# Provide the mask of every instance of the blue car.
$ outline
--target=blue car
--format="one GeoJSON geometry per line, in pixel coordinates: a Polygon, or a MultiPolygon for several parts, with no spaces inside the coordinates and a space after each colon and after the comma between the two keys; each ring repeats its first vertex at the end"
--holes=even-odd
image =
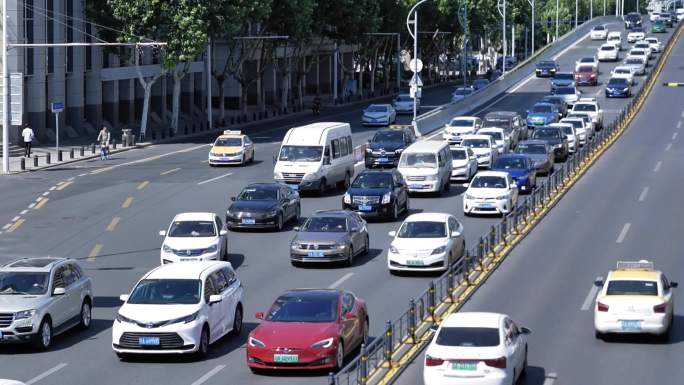
{"type": "Polygon", "coordinates": [[[575,78],[573,73],[567,72],[557,72],[550,81],[552,90],[559,87],[575,87],[575,78]]]}
{"type": "Polygon", "coordinates": [[[549,103],[537,103],[531,108],[533,109],[527,111],[527,117],[526,119],[528,127],[537,126],[545,126],[557,122],[560,115],[558,108],[555,104],[549,103]]]}
{"type": "Polygon", "coordinates": [[[621,78],[611,78],[607,84],[605,90],[605,94],[606,98],[615,97],[622,97],[626,98],[631,96],[631,87],[627,79],[621,78]]]}
{"type": "Polygon", "coordinates": [[[515,181],[521,193],[531,193],[536,186],[536,169],[533,161],[529,156],[518,154],[506,154],[498,157],[491,167],[491,171],[500,171],[507,172],[515,181]]]}

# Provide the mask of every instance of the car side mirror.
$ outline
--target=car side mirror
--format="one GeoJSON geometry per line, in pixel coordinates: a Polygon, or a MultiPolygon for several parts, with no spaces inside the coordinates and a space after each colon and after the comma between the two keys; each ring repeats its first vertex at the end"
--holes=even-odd
{"type": "Polygon", "coordinates": [[[219,231],[219,235],[224,236],[228,234],[228,231],[224,229],[223,229],[219,231]]]}
{"type": "Polygon", "coordinates": [[[456,238],[461,236],[461,232],[457,231],[452,231],[451,233],[451,237],[454,238],[456,238]]]}
{"type": "Polygon", "coordinates": [[[520,333],[527,335],[531,334],[532,332],[529,328],[525,327],[521,327],[520,329],[520,333]]]}
{"type": "Polygon", "coordinates": [[[602,287],[604,285],[604,281],[602,279],[598,279],[594,281],[594,285],[597,287],[602,287]]]}
{"type": "Polygon", "coordinates": [[[569,134],[565,136],[567,140],[570,140],[571,138],[571,134],[570,136],[569,134]]]}
{"type": "Polygon", "coordinates": [[[223,300],[221,296],[219,295],[211,295],[208,302],[210,305],[213,304],[221,302],[223,300]]]}
{"type": "Polygon", "coordinates": [[[601,109],[599,109],[598,113],[602,114],[603,112],[603,110],[601,109]]]}
{"type": "Polygon", "coordinates": [[[672,282],[671,280],[670,285],[670,287],[673,288],[677,288],[678,286],[678,282],[672,282]]]}
{"type": "Polygon", "coordinates": [[[159,233],[159,235],[163,237],[166,236],[166,230],[160,230],[159,233]]]}
{"type": "Polygon", "coordinates": [[[391,237],[395,237],[396,235],[396,231],[391,231],[387,233],[389,234],[388,235],[391,237]]]}
{"type": "Polygon", "coordinates": [[[56,287],[53,291],[52,295],[57,296],[63,295],[67,292],[66,291],[64,287],[56,287]]]}
{"type": "Polygon", "coordinates": [[[120,301],[125,302],[129,299],[129,295],[127,294],[123,294],[119,296],[120,301]]]}
{"type": "Polygon", "coordinates": [[[236,202],[236,197],[234,196],[229,199],[234,202],[235,200],[236,202]]]}
{"type": "Polygon", "coordinates": [[[264,313],[262,312],[256,312],[255,314],[255,318],[261,320],[265,319],[264,318],[264,313]]]}
{"type": "Polygon", "coordinates": [[[357,317],[354,313],[348,312],[346,314],[345,312],[344,319],[347,320],[355,320],[357,317]]]}

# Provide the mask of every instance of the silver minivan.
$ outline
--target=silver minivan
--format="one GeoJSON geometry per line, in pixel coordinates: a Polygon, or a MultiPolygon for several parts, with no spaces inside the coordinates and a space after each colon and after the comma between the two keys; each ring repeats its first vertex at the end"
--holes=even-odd
{"type": "Polygon", "coordinates": [[[434,141],[426,140],[414,143],[403,151],[399,162],[398,169],[405,181],[410,192],[433,192],[442,193],[450,190],[450,180],[452,164],[452,157],[448,142],[442,141],[434,141]]]}

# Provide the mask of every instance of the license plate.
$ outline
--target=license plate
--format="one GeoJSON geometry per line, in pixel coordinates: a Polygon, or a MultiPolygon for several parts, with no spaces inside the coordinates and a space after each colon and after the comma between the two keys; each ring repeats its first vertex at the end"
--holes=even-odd
{"type": "Polygon", "coordinates": [[[255,219],[251,218],[243,218],[241,221],[242,224],[252,225],[255,224],[255,219]]]}
{"type": "Polygon", "coordinates": [[[624,330],[641,330],[641,321],[639,320],[622,320],[621,323],[621,328],[624,330]]]}
{"type": "Polygon", "coordinates": [[[297,363],[299,360],[299,356],[295,354],[274,354],[274,362],[287,363],[297,363]]]}
{"type": "Polygon", "coordinates": [[[196,259],[190,258],[181,258],[180,260],[181,262],[196,261],[196,259]]]}
{"type": "Polygon", "coordinates": [[[493,204],[487,203],[482,203],[484,204],[480,204],[479,207],[484,208],[493,208],[494,206],[493,204]]]}
{"type": "Polygon", "coordinates": [[[294,190],[299,190],[299,185],[297,184],[289,184],[288,186],[292,188],[294,190]]]}
{"type": "Polygon", "coordinates": [[[455,362],[457,363],[452,363],[451,368],[452,370],[471,371],[475,371],[477,368],[477,364],[472,362],[455,362]]]}
{"type": "Polygon", "coordinates": [[[158,337],[139,337],[139,345],[144,346],[159,346],[160,344],[160,338],[158,337]]]}
{"type": "Polygon", "coordinates": [[[378,158],[378,162],[383,163],[385,163],[389,161],[389,159],[385,157],[383,158],[378,158]]]}
{"type": "Polygon", "coordinates": [[[372,206],[368,205],[359,205],[358,207],[360,211],[372,211],[372,206]]]}
{"type": "Polygon", "coordinates": [[[308,251],[308,256],[311,257],[322,257],[324,256],[324,252],[322,251],[308,251]]]}
{"type": "Polygon", "coordinates": [[[423,261],[419,260],[407,260],[407,265],[410,266],[422,266],[424,265],[423,261]]]}
{"type": "Polygon", "coordinates": [[[423,187],[423,185],[421,184],[410,184],[409,187],[411,189],[422,189],[423,187]]]}
{"type": "Polygon", "coordinates": [[[232,159],[229,157],[220,157],[219,159],[223,161],[228,161],[232,159]]]}

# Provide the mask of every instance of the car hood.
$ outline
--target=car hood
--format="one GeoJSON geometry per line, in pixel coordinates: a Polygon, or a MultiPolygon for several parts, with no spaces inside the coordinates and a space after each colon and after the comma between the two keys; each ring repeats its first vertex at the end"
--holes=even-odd
{"type": "Polygon", "coordinates": [[[472,127],[452,126],[445,126],[445,131],[450,134],[457,134],[459,135],[470,134],[474,133],[475,129],[472,127]]]}
{"type": "Polygon", "coordinates": [[[365,112],[363,115],[363,116],[376,119],[379,118],[384,118],[388,116],[389,116],[389,112],[365,112]]]}
{"type": "Polygon", "coordinates": [[[545,162],[548,160],[548,156],[545,154],[524,154],[527,156],[531,158],[535,164],[537,164],[545,162]]]}
{"type": "Polygon", "coordinates": [[[528,172],[527,170],[523,169],[513,168],[509,169],[501,168],[492,168],[491,171],[497,171],[506,172],[510,175],[515,178],[519,178],[527,176],[528,172]]]}
{"type": "Polygon", "coordinates": [[[555,117],[557,115],[554,113],[545,113],[547,112],[534,113],[532,112],[527,115],[527,119],[529,120],[544,119],[551,119],[555,117]]]}
{"type": "Polygon", "coordinates": [[[251,212],[260,213],[269,211],[274,210],[278,207],[278,203],[274,201],[237,201],[232,203],[228,210],[230,212],[251,212]]]}
{"type": "Polygon", "coordinates": [[[298,162],[282,161],[278,161],[274,168],[274,172],[287,173],[305,173],[305,174],[318,171],[321,166],[321,161],[305,162],[298,162]]]}
{"type": "Polygon", "coordinates": [[[465,193],[476,198],[492,198],[507,194],[509,190],[500,188],[468,188],[465,193]]]}
{"type": "Polygon", "coordinates": [[[352,188],[347,191],[350,195],[355,196],[381,196],[388,192],[393,191],[389,188],[352,188]]]}
{"type": "Polygon", "coordinates": [[[401,149],[404,148],[404,143],[398,142],[371,142],[368,147],[372,150],[377,150],[375,151],[383,150],[383,149],[388,152],[393,152],[397,150],[397,149],[401,149]]]}
{"type": "Polygon", "coordinates": [[[212,153],[225,153],[229,154],[238,152],[242,151],[243,148],[240,146],[213,146],[211,150],[212,153]]]}
{"type": "Polygon", "coordinates": [[[409,251],[431,251],[440,247],[446,245],[448,238],[401,238],[395,237],[391,244],[402,253],[409,251]]]}
{"type": "Polygon", "coordinates": [[[218,237],[167,237],[164,241],[164,245],[165,245],[175,250],[194,249],[199,249],[206,248],[213,245],[217,244],[218,240],[218,237]]]}
{"type": "Polygon", "coordinates": [[[259,340],[265,344],[267,348],[274,348],[283,347],[301,349],[307,349],[313,344],[324,339],[337,336],[339,335],[339,328],[337,324],[333,322],[283,322],[263,321],[250,335],[259,340]]]}
{"type": "Polygon", "coordinates": [[[473,152],[477,155],[484,154],[489,154],[491,153],[491,149],[489,148],[471,148],[473,152]]]}
{"type": "Polygon", "coordinates": [[[4,295],[0,295],[0,313],[12,313],[20,311],[38,309],[45,305],[50,299],[50,297],[42,295],[4,295]]]}
{"type": "Polygon", "coordinates": [[[413,101],[401,101],[399,102],[394,102],[394,106],[396,107],[397,106],[404,108],[411,107],[413,106],[413,101]]]}
{"type": "Polygon", "coordinates": [[[623,86],[621,85],[608,85],[607,84],[606,89],[613,90],[618,90],[620,91],[626,88],[630,88],[629,87],[628,85],[623,86]]]}
{"type": "Polygon", "coordinates": [[[305,243],[332,243],[345,242],[348,237],[348,233],[344,232],[313,232],[300,231],[296,235],[294,240],[298,242],[305,243]]]}
{"type": "Polygon", "coordinates": [[[169,305],[158,305],[136,304],[131,304],[125,303],[119,310],[119,314],[132,320],[142,323],[167,321],[190,315],[199,310],[199,304],[193,304],[181,305],[177,304],[169,305]]]}

